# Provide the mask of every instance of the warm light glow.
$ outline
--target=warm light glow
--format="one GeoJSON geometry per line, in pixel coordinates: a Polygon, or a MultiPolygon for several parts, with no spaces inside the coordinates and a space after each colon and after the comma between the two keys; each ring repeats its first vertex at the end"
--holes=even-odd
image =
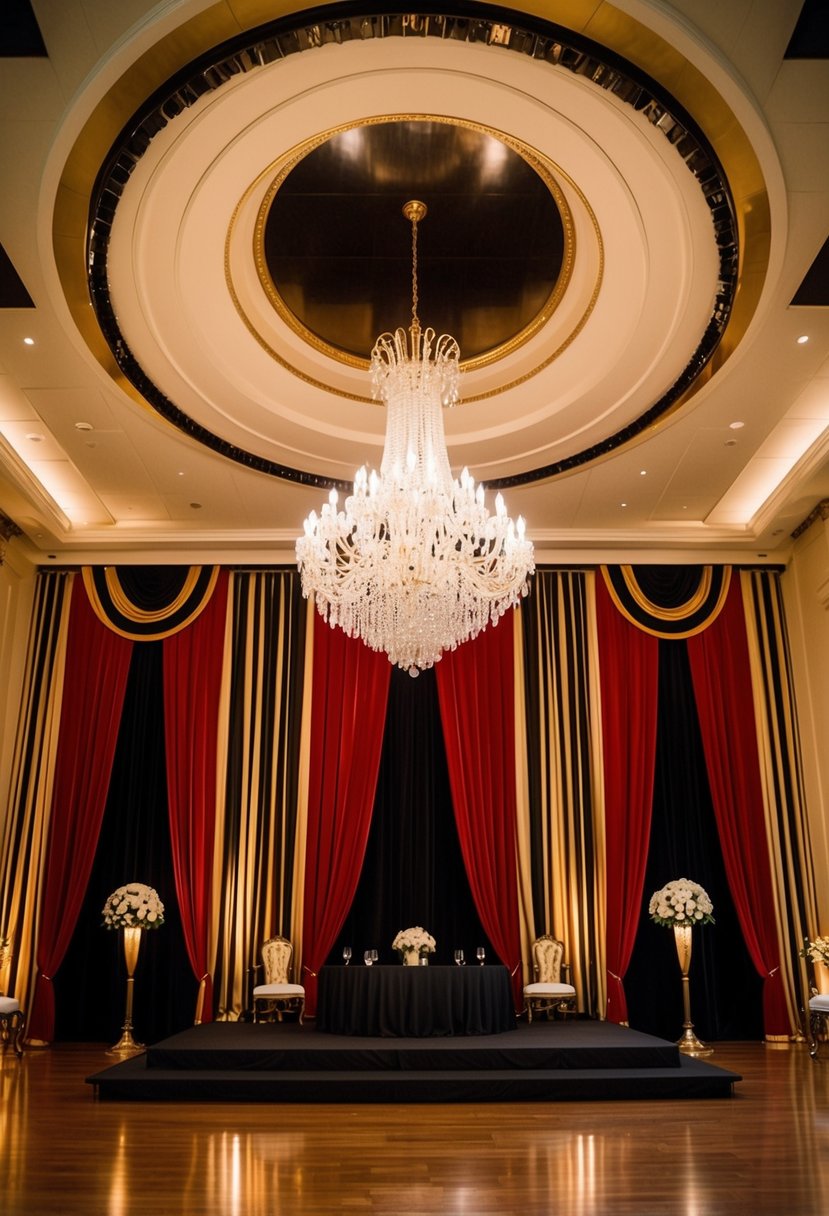
{"type": "Polygon", "coordinates": [[[797,337],[797,343],[802,345],[808,343],[809,339],[809,335],[804,334],[797,337]]]}

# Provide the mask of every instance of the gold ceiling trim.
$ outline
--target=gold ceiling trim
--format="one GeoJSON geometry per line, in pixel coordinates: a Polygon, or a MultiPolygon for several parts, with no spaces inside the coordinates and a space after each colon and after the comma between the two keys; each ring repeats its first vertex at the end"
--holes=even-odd
{"type": "MultiPolygon", "coordinates": [[[[664,38],[606,0],[513,0],[508,11],[533,16],[590,38],[636,65],[669,91],[700,126],[722,166],[732,194],[739,236],[739,273],[730,315],[714,355],[676,405],[665,413],[665,419],[697,393],[734,352],[747,331],[759,303],[769,265],[771,245],[770,204],[762,168],[748,136],[730,106],[702,72],[664,38]]],[[[307,5],[284,0],[219,0],[158,39],[130,65],[99,100],[84,123],[66,159],[57,185],[52,222],[52,244],[58,278],[73,320],[86,345],[104,371],[125,394],[159,418],[159,414],[118,366],[91,307],[87,276],[86,245],[89,208],[98,173],[116,138],[139,106],[177,72],[219,43],[269,22],[308,11],[307,5]]]]}
{"type": "Polygon", "coordinates": [[[492,137],[516,153],[542,181],[552,198],[562,223],[564,245],[559,273],[551,291],[536,315],[512,337],[479,355],[460,362],[460,371],[467,372],[485,367],[507,357],[537,334],[549,321],[562,299],[570,280],[575,258],[575,229],[569,206],[551,170],[551,165],[534,149],[518,138],[481,123],[448,115],[416,113],[396,113],[360,119],[328,130],[291,150],[290,159],[279,171],[262,200],[255,224],[253,245],[255,266],[262,288],[282,321],[307,343],[319,352],[347,366],[368,372],[371,360],[356,356],[327,342],[303,323],[287,304],[270,274],[264,250],[265,229],[271,208],[279,191],[294,168],[311,153],[337,135],[349,130],[394,123],[415,122],[433,123],[456,127],[492,137]]]}

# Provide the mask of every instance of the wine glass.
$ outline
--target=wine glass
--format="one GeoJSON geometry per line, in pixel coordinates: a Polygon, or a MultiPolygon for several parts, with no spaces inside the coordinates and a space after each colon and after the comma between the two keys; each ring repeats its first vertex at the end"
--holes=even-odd
{"type": "Polygon", "coordinates": [[[373,951],[367,948],[364,952],[364,962],[366,966],[371,966],[373,962],[373,951]]]}
{"type": "Polygon", "coordinates": [[[454,952],[454,960],[456,965],[460,966],[464,965],[464,951],[461,949],[456,949],[454,952]]]}
{"type": "Polygon", "coordinates": [[[371,960],[372,964],[378,962],[378,951],[375,947],[371,951],[371,960]]]}
{"type": "Polygon", "coordinates": [[[480,966],[484,966],[485,956],[485,948],[482,946],[478,946],[476,950],[476,956],[478,960],[480,966]]]}
{"type": "Polygon", "coordinates": [[[349,965],[352,955],[352,948],[349,946],[344,946],[342,953],[345,967],[349,965]]]}

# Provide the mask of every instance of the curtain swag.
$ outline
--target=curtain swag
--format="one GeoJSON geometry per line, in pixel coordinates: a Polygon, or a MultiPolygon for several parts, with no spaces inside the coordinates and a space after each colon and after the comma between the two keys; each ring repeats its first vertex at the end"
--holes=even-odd
{"type": "Polygon", "coordinates": [[[678,567],[638,566],[601,566],[602,576],[614,605],[627,620],[641,630],[659,638],[674,640],[692,637],[707,629],[719,615],[725,603],[731,580],[731,566],[678,567]]]}
{"type": "Polygon", "coordinates": [[[219,574],[219,566],[189,567],[125,567],[120,570],[114,567],[83,567],[82,572],[83,582],[92,608],[100,621],[117,634],[134,641],[158,641],[172,636],[194,622],[207,606],[213,594],[219,574]]]}

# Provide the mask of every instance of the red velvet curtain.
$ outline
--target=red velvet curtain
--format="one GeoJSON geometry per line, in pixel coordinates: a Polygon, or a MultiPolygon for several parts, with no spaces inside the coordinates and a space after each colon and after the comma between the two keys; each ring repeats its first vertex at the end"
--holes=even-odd
{"type": "Polygon", "coordinates": [[[218,711],[222,672],[227,594],[227,572],[221,571],[209,603],[192,624],[163,640],[163,673],[166,761],[171,845],[176,891],[186,948],[193,972],[200,983],[195,1022],[212,1020],[212,978],[208,973],[208,941],[215,824],[218,711]]]}
{"type": "Polygon", "coordinates": [[[303,921],[303,978],[308,1016],[316,1014],[317,975],[335,941],[350,908],[362,868],[375,798],[391,670],[387,655],[370,650],[361,640],[348,637],[342,630],[328,626],[319,615],[315,615],[311,741],[303,921]]]}
{"type": "Polygon", "coordinates": [[[61,712],[37,954],[38,973],[27,1035],[33,1039],[52,1041],[55,1029],[54,976],[68,948],[87,889],[105,807],[133,644],[105,626],[94,615],[80,577],[76,577],[72,592],[61,712]]]}
{"type": "Polygon", "coordinates": [[[516,1008],[520,1010],[523,1000],[516,866],[516,794],[515,787],[513,615],[509,612],[495,627],[490,626],[474,640],[443,656],[435,668],[450,781],[460,844],[473,898],[483,927],[502,962],[511,972],[516,1008]]]}
{"type": "Polygon", "coordinates": [[[728,881],[749,954],[764,983],[764,1023],[767,1036],[788,1036],[791,1030],[780,972],[780,959],[774,913],[774,904],[757,746],[751,676],[740,583],[734,577],[723,611],[712,625],[687,643],[709,780],[728,881]]]}
{"type": "Polygon", "coordinates": [[[596,600],[600,674],[604,780],[605,787],[607,1020],[619,1023],[627,1023],[627,1008],[623,980],[630,962],[639,923],[652,817],[658,697],[658,640],[628,622],[615,607],[600,576],[596,578],[596,600]]]}

